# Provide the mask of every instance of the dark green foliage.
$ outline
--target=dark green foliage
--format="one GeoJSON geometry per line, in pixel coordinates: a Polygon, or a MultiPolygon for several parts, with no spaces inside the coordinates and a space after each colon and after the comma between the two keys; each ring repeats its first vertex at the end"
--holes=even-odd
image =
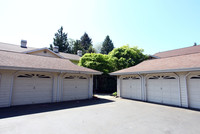
{"type": "MultiPolygon", "coordinates": [[[[57,32],[56,34],[55,32],[55,36],[53,40],[54,40],[53,43],[54,46],[57,46],[59,47],[59,52],[62,52],[71,53],[71,49],[68,42],[67,34],[64,32],[63,33],[63,28],[61,25],[61,27],[57,32]]],[[[53,46],[51,45],[50,44],[50,49],[53,49],[53,46]]]]}
{"type": "Polygon", "coordinates": [[[84,50],[80,43],[80,40],[75,40],[77,41],[72,40],[71,39],[69,43],[72,50],[73,55],[74,54],[78,54],[77,53],[78,50],[82,50],[84,53],[84,50]]]}
{"type": "Polygon", "coordinates": [[[114,67],[113,69],[114,66],[111,58],[107,55],[102,54],[90,53],[86,53],[81,59],[79,62],[79,65],[82,66],[97,70],[102,72],[106,74],[113,71],[114,67]]]}
{"type": "Polygon", "coordinates": [[[115,70],[119,70],[130,67],[136,65],[145,60],[149,57],[148,56],[143,54],[143,49],[138,49],[138,47],[130,47],[127,45],[123,46],[119,48],[116,48],[112,51],[109,53],[109,55],[114,61],[115,66],[115,70]]]}
{"type": "Polygon", "coordinates": [[[108,35],[107,35],[102,45],[101,52],[103,54],[107,54],[113,50],[114,49],[114,45],[113,45],[112,41],[108,35]]]}
{"type": "Polygon", "coordinates": [[[96,53],[96,51],[91,45],[86,52],[89,53],[96,53]]]}
{"type": "Polygon", "coordinates": [[[92,39],[89,37],[87,33],[83,33],[85,34],[81,37],[80,42],[82,46],[86,53],[87,49],[88,50],[91,45],[92,47],[92,39]]]}

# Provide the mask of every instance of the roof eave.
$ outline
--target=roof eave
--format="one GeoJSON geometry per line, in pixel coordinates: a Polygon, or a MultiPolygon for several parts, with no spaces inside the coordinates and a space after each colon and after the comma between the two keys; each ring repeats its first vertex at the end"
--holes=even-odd
{"type": "Polygon", "coordinates": [[[52,72],[67,73],[82,74],[87,74],[100,75],[103,73],[101,72],[96,72],[82,71],[67,70],[52,69],[40,68],[36,68],[22,67],[7,66],[0,66],[0,69],[7,70],[13,70],[28,71],[32,71],[47,72],[52,72]]]}
{"type": "Polygon", "coordinates": [[[117,73],[110,73],[110,75],[123,75],[138,74],[143,74],[158,73],[165,73],[169,72],[167,73],[172,72],[180,72],[195,71],[200,71],[200,67],[196,67],[198,68],[189,68],[175,69],[161,70],[157,70],[147,71],[143,71],[131,72],[117,73]]]}

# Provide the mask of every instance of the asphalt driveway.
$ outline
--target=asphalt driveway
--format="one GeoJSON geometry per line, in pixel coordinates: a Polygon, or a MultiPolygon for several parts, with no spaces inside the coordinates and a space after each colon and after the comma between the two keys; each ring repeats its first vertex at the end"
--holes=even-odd
{"type": "Polygon", "coordinates": [[[0,134],[113,134],[145,134],[149,133],[154,134],[200,134],[200,112],[191,110],[173,107],[154,104],[147,103],[136,101],[103,96],[103,99],[98,99],[79,101],[50,104],[32,105],[26,106],[22,106],[7,108],[0,108],[0,134]]]}

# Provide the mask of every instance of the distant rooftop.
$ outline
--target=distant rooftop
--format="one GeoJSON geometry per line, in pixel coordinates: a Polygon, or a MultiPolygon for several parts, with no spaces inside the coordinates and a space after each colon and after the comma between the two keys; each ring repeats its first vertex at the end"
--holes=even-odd
{"type": "Polygon", "coordinates": [[[160,58],[172,57],[176,56],[185,55],[197,53],[200,53],[200,45],[196,45],[198,46],[194,46],[182,48],[178,49],[172,50],[161,52],[159,52],[153,55],[154,56],[160,58]]]}
{"type": "MultiPolygon", "coordinates": [[[[24,53],[23,52],[34,50],[39,48],[28,47],[27,45],[27,48],[23,48],[19,45],[12,44],[6,43],[4,43],[0,42],[0,50],[14,52],[24,53]]],[[[80,60],[80,56],[73,54],[66,53],[60,52],[58,54],[67,59],[74,60],[80,60]]]]}

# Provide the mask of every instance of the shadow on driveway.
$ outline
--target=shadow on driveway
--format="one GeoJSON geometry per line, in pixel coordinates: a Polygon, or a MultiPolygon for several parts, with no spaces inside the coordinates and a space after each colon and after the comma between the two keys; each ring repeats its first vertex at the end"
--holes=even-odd
{"type": "Polygon", "coordinates": [[[114,101],[106,99],[100,98],[92,98],[94,99],[86,100],[73,101],[61,102],[53,103],[39,104],[29,105],[15,106],[3,108],[0,108],[0,119],[12,117],[24,115],[39,113],[53,111],[66,109],[80,107],[94,105],[107,103],[114,102],[114,101]]]}

